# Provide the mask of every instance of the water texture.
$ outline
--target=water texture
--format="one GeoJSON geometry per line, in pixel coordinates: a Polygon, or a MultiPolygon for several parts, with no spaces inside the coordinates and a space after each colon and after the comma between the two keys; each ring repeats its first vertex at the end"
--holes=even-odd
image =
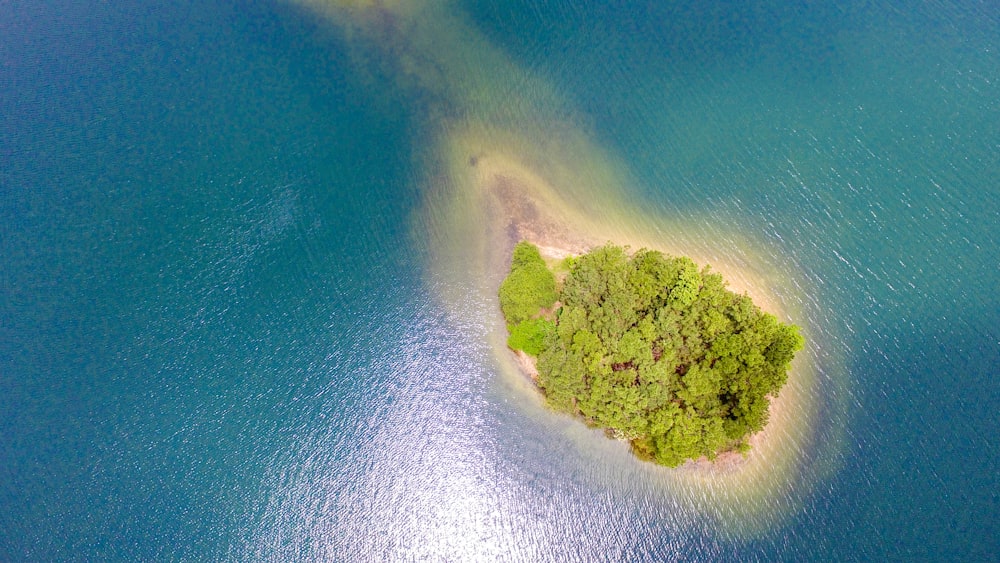
{"type": "Polygon", "coordinates": [[[975,1],[932,2],[901,9],[890,3],[538,3],[524,1],[384,4],[376,26],[354,8],[314,3],[120,5],[63,0],[5,7],[0,17],[0,559],[7,560],[835,560],[990,559],[998,548],[1000,503],[998,420],[1000,209],[1000,8],[975,1]],[[715,262],[750,266],[810,338],[812,417],[793,470],[761,494],[744,496],[676,481],[674,474],[632,460],[625,447],[547,410],[496,354],[491,271],[457,163],[471,149],[519,161],[595,222],[631,230],[715,262]]]}

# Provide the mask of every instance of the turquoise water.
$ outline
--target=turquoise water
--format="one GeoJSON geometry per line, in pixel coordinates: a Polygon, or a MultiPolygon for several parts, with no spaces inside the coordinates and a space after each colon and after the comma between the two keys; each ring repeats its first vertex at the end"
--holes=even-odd
{"type": "MultiPolygon", "coordinates": [[[[804,322],[817,337],[824,420],[811,456],[827,467],[777,504],[793,507],[762,531],[696,514],[648,482],[618,483],[621,449],[577,431],[572,421],[554,421],[503,382],[474,313],[464,320],[442,309],[422,208],[427,175],[420,158],[442,107],[398,85],[389,64],[359,65],[358,48],[336,25],[310,11],[279,3],[123,7],[65,1],[7,8],[0,15],[0,479],[0,560],[661,560],[765,560],[990,559],[999,545],[1000,455],[998,418],[1000,211],[1000,9],[986,2],[942,2],[898,9],[891,4],[860,2],[830,8],[806,2],[751,8],[735,1],[644,6],[475,1],[455,8],[516,66],[541,78],[598,146],[628,167],[627,198],[723,247],[714,223],[750,234],[799,271],[804,322]]],[[[500,97],[518,108],[517,88],[500,97]]],[[[491,303],[469,302],[469,311],[488,310],[491,303]]]]}

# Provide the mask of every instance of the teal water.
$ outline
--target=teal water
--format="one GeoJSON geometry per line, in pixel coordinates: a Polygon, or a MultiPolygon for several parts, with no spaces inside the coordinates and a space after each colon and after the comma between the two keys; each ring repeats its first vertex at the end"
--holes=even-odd
{"type": "MultiPolygon", "coordinates": [[[[793,511],[760,534],[701,517],[647,485],[609,486],[613,470],[581,454],[571,425],[546,424],[502,384],[478,325],[443,312],[421,221],[424,173],[414,155],[427,142],[434,114],[378,64],[359,67],[355,48],[336,27],[309,11],[279,3],[147,6],[62,1],[4,8],[0,19],[0,560],[78,560],[828,560],[991,559],[999,544],[1000,472],[998,368],[1000,169],[1000,10],[988,2],[936,2],[900,9],[889,3],[856,2],[830,8],[803,1],[751,8],[735,2],[624,5],[473,1],[461,6],[480,33],[522,67],[547,80],[602,147],[628,164],[628,198],[669,218],[704,217],[753,233],[797,268],[807,287],[804,315],[832,362],[819,370],[828,397],[818,441],[832,442],[827,472],[791,495],[793,511]]],[[[691,227],[713,241],[711,224],[691,227]]]]}

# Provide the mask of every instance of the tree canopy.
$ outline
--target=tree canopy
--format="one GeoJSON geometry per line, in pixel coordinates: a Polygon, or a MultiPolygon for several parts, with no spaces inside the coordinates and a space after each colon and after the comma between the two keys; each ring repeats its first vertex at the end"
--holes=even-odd
{"type": "Polygon", "coordinates": [[[554,325],[549,319],[539,318],[540,311],[552,307],[557,298],[556,284],[554,275],[548,268],[536,247],[530,243],[521,241],[514,248],[510,273],[502,283],[499,290],[500,307],[507,321],[509,334],[508,344],[512,349],[521,350],[536,356],[543,351],[545,336],[554,329],[554,325]]]}
{"type": "Polygon", "coordinates": [[[535,246],[523,241],[515,247],[511,271],[500,287],[500,303],[510,331],[509,346],[538,357],[538,385],[552,408],[582,417],[588,424],[606,429],[613,436],[628,440],[637,456],[671,467],[704,456],[712,459],[723,450],[747,451],[749,435],[762,429],[768,420],[769,396],[776,395],[786,380],[789,363],[804,344],[796,326],[782,324],[772,315],[763,312],[746,296],[729,292],[721,276],[705,268],[700,271],[691,259],[643,249],[631,255],[622,248],[610,244],[568,261],[569,272],[559,286],[535,246]]]}

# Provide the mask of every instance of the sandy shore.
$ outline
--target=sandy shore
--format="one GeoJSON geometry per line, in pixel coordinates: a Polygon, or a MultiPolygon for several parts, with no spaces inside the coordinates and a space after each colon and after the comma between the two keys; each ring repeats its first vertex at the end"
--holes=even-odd
{"type": "MultiPolygon", "coordinates": [[[[468,170],[480,192],[487,210],[489,238],[487,248],[489,267],[497,281],[505,273],[513,247],[519,240],[527,240],[538,246],[543,256],[553,263],[571,255],[578,255],[609,241],[636,249],[650,248],[674,255],[688,255],[701,265],[707,263],[697,255],[687,254],[661,241],[651,240],[636,232],[605,224],[599,218],[585,217],[573,206],[558,197],[543,178],[516,161],[502,156],[480,154],[468,159],[468,170]]],[[[795,403],[802,395],[793,390],[802,388],[796,362],[789,374],[789,382],[779,395],[771,399],[769,423],[750,438],[751,452],[745,456],[734,452],[722,454],[713,461],[704,459],[687,463],[678,470],[696,479],[727,477],[741,481],[760,471],[772,462],[777,462],[781,450],[788,447],[794,421],[806,421],[805,406],[795,403]]],[[[791,319],[778,300],[767,291],[768,282],[745,268],[715,260],[709,265],[726,279],[732,291],[746,294],[763,310],[785,322],[791,319]]],[[[522,374],[534,380],[537,375],[533,359],[523,354],[516,354],[516,363],[522,374]]]]}

